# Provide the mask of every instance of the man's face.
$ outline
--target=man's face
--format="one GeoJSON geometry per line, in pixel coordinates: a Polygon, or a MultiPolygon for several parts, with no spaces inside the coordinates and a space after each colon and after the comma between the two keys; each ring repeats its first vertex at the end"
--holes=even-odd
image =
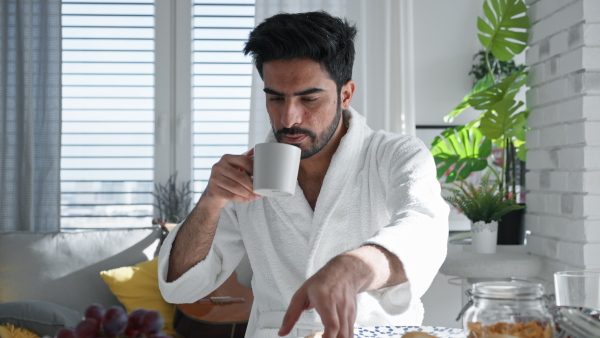
{"type": "Polygon", "coordinates": [[[273,131],[278,142],[291,144],[299,147],[302,151],[302,159],[309,158],[325,147],[331,139],[340,124],[342,109],[340,95],[336,89],[336,85],[319,63],[309,59],[293,59],[291,60],[275,60],[264,63],[263,72],[268,113],[273,131]]]}

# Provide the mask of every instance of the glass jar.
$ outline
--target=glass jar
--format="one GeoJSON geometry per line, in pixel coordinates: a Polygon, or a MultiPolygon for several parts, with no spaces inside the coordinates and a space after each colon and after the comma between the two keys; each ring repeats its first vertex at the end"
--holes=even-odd
{"type": "Polygon", "coordinates": [[[499,337],[499,335],[506,335],[510,337],[529,338],[554,338],[554,325],[552,316],[544,304],[543,297],[544,292],[541,283],[514,282],[482,282],[473,284],[470,294],[473,304],[465,313],[463,319],[463,327],[468,333],[468,338],[486,338],[499,337]]]}

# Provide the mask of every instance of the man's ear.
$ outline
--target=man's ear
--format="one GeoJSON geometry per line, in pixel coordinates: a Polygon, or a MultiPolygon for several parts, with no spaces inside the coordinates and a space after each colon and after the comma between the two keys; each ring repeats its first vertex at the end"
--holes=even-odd
{"type": "Polygon", "coordinates": [[[344,110],[348,109],[350,106],[351,101],[355,90],[355,83],[351,80],[342,86],[341,91],[340,100],[341,98],[341,108],[344,110]]]}

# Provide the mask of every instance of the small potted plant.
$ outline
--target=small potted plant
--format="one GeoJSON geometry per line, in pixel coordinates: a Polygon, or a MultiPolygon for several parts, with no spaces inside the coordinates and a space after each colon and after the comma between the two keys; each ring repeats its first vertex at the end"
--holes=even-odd
{"type": "Polygon", "coordinates": [[[445,200],[465,215],[472,223],[471,229],[472,247],[472,252],[483,253],[495,253],[497,240],[498,228],[498,221],[507,213],[514,210],[523,209],[522,205],[516,203],[515,199],[505,196],[499,186],[499,180],[491,181],[491,173],[498,174],[492,169],[483,175],[477,187],[471,182],[465,181],[455,182],[453,187],[445,188],[453,194],[444,198],[445,200]]]}
{"type": "Polygon", "coordinates": [[[154,206],[158,216],[153,221],[154,224],[159,224],[163,229],[170,230],[178,223],[182,222],[188,216],[191,207],[193,192],[191,189],[191,181],[182,182],[179,188],[177,186],[177,172],[170,176],[165,184],[155,183],[155,190],[152,195],[154,196],[155,200],[154,206]]]}
{"type": "MultiPolygon", "coordinates": [[[[437,165],[437,175],[439,180],[445,177],[445,183],[465,180],[473,173],[489,169],[495,171],[490,164],[500,167],[500,174],[496,176],[495,190],[502,198],[515,200],[522,192],[521,186],[517,188],[519,172],[518,163],[523,163],[526,158],[526,139],[528,111],[524,103],[518,100],[517,95],[526,83],[528,73],[524,66],[516,66],[512,60],[515,56],[523,52],[527,46],[530,23],[525,2],[521,0],[509,1],[483,0],[483,17],[479,17],[477,22],[478,36],[484,50],[477,54],[479,61],[472,69],[470,74],[475,75],[477,80],[471,92],[466,95],[457,107],[444,117],[444,121],[450,122],[469,106],[480,114],[468,124],[446,129],[433,140],[431,150],[437,165]],[[495,153],[503,154],[496,159],[495,153]],[[492,151],[495,145],[498,151],[492,151]]],[[[503,244],[522,244],[525,232],[522,222],[513,222],[503,218],[500,231],[503,244]]]]}

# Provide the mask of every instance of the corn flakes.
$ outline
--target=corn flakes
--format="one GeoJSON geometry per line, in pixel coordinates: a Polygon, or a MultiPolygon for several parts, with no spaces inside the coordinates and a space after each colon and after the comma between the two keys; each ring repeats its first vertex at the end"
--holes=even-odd
{"type": "Polygon", "coordinates": [[[479,322],[472,322],[467,324],[469,332],[468,338],[552,338],[553,335],[551,325],[547,324],[541,324],[534,321],[526,323],[521,322],[517,323],[513,323],[499,322],[492,325],[484,326],[479,322]]]}

